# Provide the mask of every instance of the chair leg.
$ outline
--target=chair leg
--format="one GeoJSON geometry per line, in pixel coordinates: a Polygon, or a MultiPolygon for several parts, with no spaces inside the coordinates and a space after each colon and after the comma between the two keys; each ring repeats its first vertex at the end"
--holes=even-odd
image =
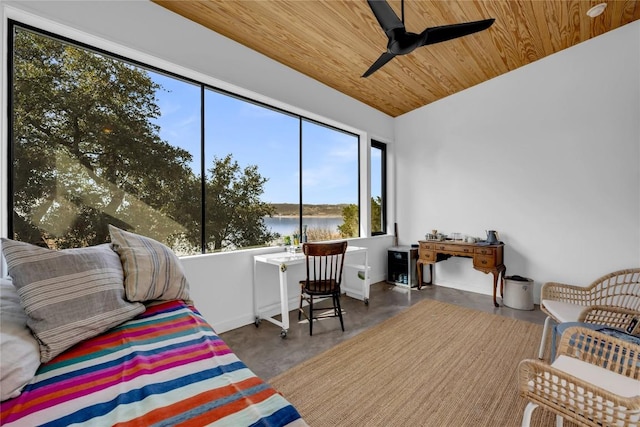
{"type": "Polygon", "coordinates": [[[313,322],[313,297],[314,296],[310,295],[309,304],[309,326],[310,336],[312,336],[313,322]]]}
{"type": "Polygon", "coordinates": [[[299,308],[298,315],[298,319],[300,322],[301,318],[302,311],[303,299],[303,295],[301,291],[300,298],[299,308]]]}
{"type": "Polygon", "coordinates": [[[522,423],[521,426],[524,427],[529,427],[530,425],[532,414],[534,410],[538,407],[538,404],[531,402],[529,402],[525,408],[523,415],[522,423]]]}
{"type": "Polygon", "coordinates": [[[538,359],[542,359],[544,358],[544,354],[547,337],[550,329],[552,320],[551,317],[547,316],[544,323],[543,332],[540,344],[538,355],[538,359]]]}
{"type": "Polygon", "coordinates": [[[548,362],[552,363],[555,359],[556,355],[557,341],[557,326],[559,325],[554,322],[554,324],[551,328],[552,335],[551,336],[551,350],[550,361],[548,362]]]}
{"type": "Polygon", "coordinates": [[[337,307],[338,315],[340,322],[342,331],[344,332],[344,329],[343,318],[340,303],[340,295],[338,294],[339,295],[334,295],[335,306],[337,307]]]}

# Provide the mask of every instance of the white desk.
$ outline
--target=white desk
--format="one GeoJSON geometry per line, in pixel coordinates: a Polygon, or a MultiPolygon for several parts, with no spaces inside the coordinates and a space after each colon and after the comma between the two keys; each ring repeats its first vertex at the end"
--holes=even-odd
{"type": "MultiPolygon", "coordinates": [[[[254,255],[253,288],[253,300],[255,320],[255,325],[258,326],[262,318],[257,298],[257,286],[256,267],[258,262],[279,267],[280,303],[281,321],[277,320],[272,317],[266,317],[264,319],[281,327],[281,337],[286,337],[289,326],[288,291],[287,271],[289,266],[297,264],[301,264],[305,262],[305,255],[302,253],[291,253],[280,251],[280,252],[258,255],[254,255]]],[[[364,304],[368,304],[370,287],[370,275],[368,261],[368,249],[364,247],[347,246],[347,256],[358,253],[364,255],[364,264],[354,264],[345,262],[344,267],[356,269],[356,276],[358,271],[364,271],[363,287],[362,292],[364,304]]],[[[343,284],[344,282],[344,273],[343,275],[343,284]]]]}

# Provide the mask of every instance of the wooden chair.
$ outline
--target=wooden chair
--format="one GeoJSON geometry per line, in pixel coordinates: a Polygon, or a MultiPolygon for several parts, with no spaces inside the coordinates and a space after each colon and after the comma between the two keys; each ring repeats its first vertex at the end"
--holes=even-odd
{"type": "Polygon", "coordinates": [[[313,331],[313,320],[326,317],[339,317],[342,330],[344,332],[344,324],[340,305],[341,283],[345,254],[348,242],[342,241],[333,243],[303,243],[302,250],[306,257],[306,279],[300,281],[301,291],[298,317],[299,321],[303,313],[308,320],[310,336],[313,331]],[[314,312],[328,309],[314,307],[314,297],[331,297],[333,304],[333,313],[315,316],[314,312]],[[308,303],[308,315],[304,311],[302,305],[305,299],[308,303]]]}
{"type": "Polygon", "coordinates": [[[522,426],[529,427],[533,410],[540,406],[556,414],[556,426],[563,426],[563,420],[569,420],[581,426],[635,426],[640,426],[640,341],[631,342],[626,339],[637,338],[629,335],[624,339],[582,327],[570,327],[563,333],[558,351],[559,355],[551,364],[533,359],[521,361],[518,368],[518,385],[520,395],[529,400],[523,415],[522,426]]]}
{"type": "Polygon", "coordinates": [[[575,322],[591,323],[605,325],[624,330],[635,335],[640,334],[640,268],[620,270],[601,277],[586,287],[550,282],[544,284],[541,291],[540,309],[547,314],[539,349],[538,358],[543,359],[548,335],[552,328],[552,323],[575,322]]]}

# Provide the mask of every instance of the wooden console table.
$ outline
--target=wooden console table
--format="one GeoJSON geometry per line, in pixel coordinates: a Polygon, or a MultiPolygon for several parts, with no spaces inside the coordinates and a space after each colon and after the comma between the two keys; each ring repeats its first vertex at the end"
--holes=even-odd
{"type": "Polygon", "coordinates": [[[501,297],[503,292],[503,286],[506,269],[503,259],[503,252],[504,244],[487,245],[474,243],[469,243],[454,241],[436,241],[424,240],[419,242],[419,253],[417,263],[418,289],[423,286],[422,273],[423,265],[428,264],[431,268],[432,277],[429,284],[433,284],[433,265],[437,262],[445,260],[453,256],[473,258],[473,268],[480,271],[493,274],[493,301],[495,306],[498,307],[496,296],[498,280],[502,274],[500,290],[501,297]]]}

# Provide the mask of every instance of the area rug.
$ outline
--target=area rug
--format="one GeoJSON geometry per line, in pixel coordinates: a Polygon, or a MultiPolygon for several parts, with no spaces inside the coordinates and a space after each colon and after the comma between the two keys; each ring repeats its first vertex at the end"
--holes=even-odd
{"type": "MultiPolygon", "coordinates": [[[[291,401],[311,427],[336,426],[468,426],[507,427],[520,425],[526,401],[517,394],[517,365],[522,359],[535,357],[542,332],[540,325],[430,300],[424,300],[367,331],[273,378],[270,383],[291,401]]],[[[555,426],[555,416],[539,407],[534,413],[532,427],[555,426]]]]}

